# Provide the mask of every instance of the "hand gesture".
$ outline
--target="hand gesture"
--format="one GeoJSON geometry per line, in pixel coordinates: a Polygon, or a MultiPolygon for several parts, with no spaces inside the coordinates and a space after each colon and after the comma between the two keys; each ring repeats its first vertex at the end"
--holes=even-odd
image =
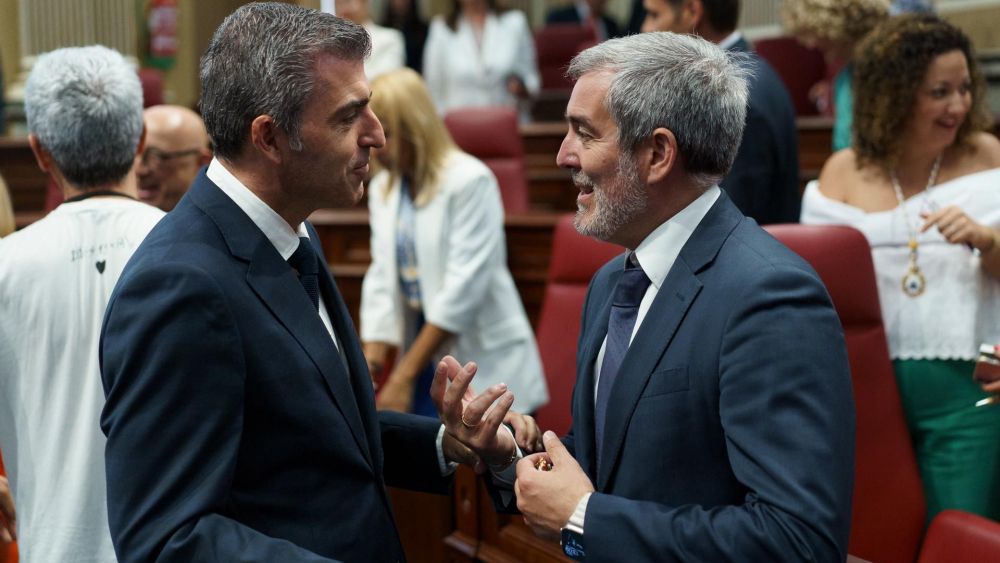
{"type": "Polygon", "coordinates": [[[515,450],[513,441],[509,432],[499,428],[513,402],[513,396],[503,383],[495,385],[478,395],[473,396],[469,387],[478,367],[472,362],[463,367],[452,356],[445,356],[437,367],[430,392],[447,432],[478,455],[483,462],[492,465],[502,465],[513,457],[515,450]]]}
{"type": "Polygon", "coordinates": [[[920,232],[925,232],[932,227],[937,227],[942,236],[951,244],[964,244],[970,247],[984,251],[989,251],[994,243],[994,234],[991,228],[981,225],[973,220],[957,206],[949,206],[931,212],[922,214],[925,220],[920,232]]]}
{"type": "Polygon", "coordinates": [[[518,508],[524,516],[525,522],[538,536],[549,539],[557,539],[561,529],[569,520],[583,496],[595,490],[592,483],[578,463],[553,432],[547,431],[542,438],[546,452],[528,456],[518,462],[515,489],[518,508]]]}

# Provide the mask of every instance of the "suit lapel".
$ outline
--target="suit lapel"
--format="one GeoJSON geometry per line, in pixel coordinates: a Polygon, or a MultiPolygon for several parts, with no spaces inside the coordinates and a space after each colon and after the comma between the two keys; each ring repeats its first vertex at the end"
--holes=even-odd
{"type": "MultiPolygon", "coordinates": [[[[353,404],[364,427],[364,434],[368,438],[366,451],[369,462],[373,462],[377,471],[381,474],[382,461],[379,424],[375,404],[373,385],[363,353],[355,336],[357,333],[344,301],[328,268],[325,264],[320,273],[320,286],[324,301],[328,308],[333,326],[344,355],[348,369],[351,389],[354,399],[353,404]]],[[[318,242],[318,236],[314,235],[310,225],[310,233],[318,242]]]]}
{"type": "MultiPolygon", "coordinates": [[[[606,490],[613,470],[619,459],[626,432],[638,401],[657,364],[666,351],[703,286],[697,275],[710,266],[730,233],[744,218],[723,190],[719,197],[685,244],[659,290],[624,358],[609,399],[602,455],[602,465],[596,481],[597,491],[606,490]]],[[[604,332],[610,312],[603,314],[604,332]]]]}
{"type": "MultiPolygon", "coordinates": [[[[233,256],[248,263],[246,279],[249,286],[271,312],[299,344],[322,375],[336,406],[345,419],[357,444],[371,465],[372,461],[369,445],[349,376],[327,331],[305,291],[297,291],[301,286],[295,274],[270,242],[245,213],[208,178],[203,170],[196,179],[189,194],[194,204],[211,217],[219,229],[233,256]]],[[[356,347],[353,328],[346,332],[344,327],[345,309],[337,293],[336,298],[326,300],[337,335],[356,347]]],[[[319,277],[332,285],[328,273],[319,277]]]]}

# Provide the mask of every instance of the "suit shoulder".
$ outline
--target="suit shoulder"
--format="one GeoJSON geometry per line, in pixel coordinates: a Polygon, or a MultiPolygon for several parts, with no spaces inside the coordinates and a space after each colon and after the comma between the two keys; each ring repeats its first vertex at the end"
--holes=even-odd
{"type": "Polygon", "coordinates": [[[729,261],[734,269],[738,268],[741,273],[742,283],[749,283],[754,279],[763,279],[775,275],[780,276],[791,275],[797,278],[807,279],[822,285],[821,279],[809,263],[751,220],[744,220],[733,232],[720,254],[720,259],[729,261]]]}

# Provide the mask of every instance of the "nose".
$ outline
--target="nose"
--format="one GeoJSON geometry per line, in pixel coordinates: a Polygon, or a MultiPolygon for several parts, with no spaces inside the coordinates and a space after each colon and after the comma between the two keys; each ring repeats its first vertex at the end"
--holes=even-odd
{"type": "Polygon", "coordinates": [[[365,110],[368,122],[367,129],[359,138],[359,145],[364,147],[375,148],[375,149],[382,148],[385,144],[385,137],[383,128],[379,120],[370,107],[366,107],[365,110]]]}
{"type": "Polygon", "coordinates": [[[573,134],[571,129],[563,139],[556,157],[556,163],[559,167],[572,170],[576,170],[580,168],[579,160],[575,148],[575,142],[572,138],[573,134]]]}

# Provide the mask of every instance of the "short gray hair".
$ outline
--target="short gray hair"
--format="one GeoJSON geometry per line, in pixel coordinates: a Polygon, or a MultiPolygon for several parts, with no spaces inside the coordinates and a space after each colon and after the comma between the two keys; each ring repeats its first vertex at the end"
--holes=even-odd
{"type": "Polygon", "coordinates": [[[607,71],[614,74],[605,99],[605,107],[619,129],[619,143],[622,149],[631,153],[659,127],[665,127],[674,133],[688,174],[700,185],[712,185],[728,173],[739,147],[746,118],[748,91],[745,58],[727,53],[715,45],[698,37],[667,32],[654,32],[608,40],[577,55],[570,64],[568,74],[575,80],[590,72],[607,71]]]}
{"type": "Polygon", "coordinates": [[[40,144],[49,152],[62,175],[77,188],[92,188],[120,182],[132,168],[143,129],[143,95],[137,72],[118,52],[103,46],[90,46],[59,49],[42,55],[36,61],[25,85],[24,102],[29,132],[37,136],[40,144]]]}
{"type": "Polygon", "coordinates": [[[246,4],[227,17],[216,31],[201,62],[200,77],[202,86],[200,108],[217,156],[232,158],[239,155],[248,139],[251,124],[256,117],[267,114],[289,136],[292,150],[301,150],[300,130],[303,107],[314,86],[316,57],[325,53],[347,61],[363,61],[371,52],[371,40],[363,27],[333,15],[289,4],[272,2],[246,4]]]}

